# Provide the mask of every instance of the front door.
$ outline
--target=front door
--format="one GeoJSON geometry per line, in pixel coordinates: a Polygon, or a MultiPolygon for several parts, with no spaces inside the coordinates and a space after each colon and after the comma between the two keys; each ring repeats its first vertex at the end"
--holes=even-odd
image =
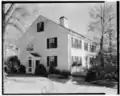
{"type": "Polygon", "coordinates": [[[36,60],[36,68],[39,67],[40,61],[41,60],[36,60]]]}

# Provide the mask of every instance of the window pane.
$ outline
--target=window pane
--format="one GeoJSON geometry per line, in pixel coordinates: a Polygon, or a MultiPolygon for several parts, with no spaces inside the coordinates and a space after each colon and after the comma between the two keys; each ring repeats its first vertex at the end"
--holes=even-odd
{"type": "Polygon", "coordinates": [[[48,44],[47,45],[48,47],[46,48],[57,48],[57,37],[53,37],[55,38],[49,38],[47,41],[48,44]]]}
{"type": "Polygon", "coordinates": [[[44,30],[44,22],[41,22],[37,23],[37,32],[45,31],[44,30]]]}
{"type": "Polygon", "coordinates": [[[52,66],[56,67],[57,65],[57,56],[48,56],[47,59],[48,66],[52,66]]]}
{"type": "Polygon", "coordinates": [[[49,66],[50,65],[49,60],[49,56],[47,56],[47,66],[49,66]]]}
{"type": "Polygon", "coordinates": [[[87,52],[88,50],[88,43],[85,42],[84,44],[84,48],[87,52]]]}
{"type": "Polygon", "coordinates": [[[40,31],[44,31],[44,22],[41,22],[40,25],[40,31]]]}
{"type": "Polygon", "coordinates": [[[54,43],[54,38],[50,38],[49,41],[49,43],[54,43]]]}
{"type": "Polygon", "coordinates": [[[29,60],[29,67],[32,67],[32,60],[29,60]]]}
{"type": "Polygon", "coordinates": [[[54,61],[54,56],[51,56],[50,59],[50,61],[54,61]]]}

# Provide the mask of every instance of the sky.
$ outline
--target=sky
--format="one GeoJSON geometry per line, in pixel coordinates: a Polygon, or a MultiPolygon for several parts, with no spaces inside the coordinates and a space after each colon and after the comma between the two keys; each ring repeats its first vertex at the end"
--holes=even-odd
{"type": "Polygon", "coordinates": [[[68,25],[70,29],[72,29],[77,32],[84,34],[86,34],[87,30],[87,26],[89,22],[90,18],[88,12],[90,8],[93,4],[91,3],[92,4],[88,3],[65,3],[67,4],[63,3],[62,4],[60,3],[58,4],[39,4],[40,12],[43,16],[45,16],[54,21],[58,23],[59,23],[59,19],[61,16],[65,16],[68,20],[68,25]]]}
{"type": "MultiPolygon", "coordinates": [[[[40,12],[37,13],[41,15],[42,15],[58,23],[59,23],[59,19],[61,16],[65,16],[68,20],[68,24],[69,28],[73,30],[82,34],[86,34],[87,30],[87,24],[88,24],[90,19],[89,16],[88,12],[90,8],[90,7],[94,5],[93,3],[47,3],[31,4],[27,3],[29,4],[23,4],[22,6],[26,7],[28,11],[34,11],[34,9],[40,12]]],[[[12,26],[8,26],[6,30],[7,31],[5,37],[7,40],[8,41],[12,41],[12,43],[15,39],[16,40],[21,37],[20,31],[19,33],[18,30],[12,26]]],[[[36,19],[33,19],[38,17],[30,16],[32,17],[27,20],[28,19],[23,20],[26,22],[30,22],[29,24],[33,22],[36,19]]],[[[21,5],[17,5],[20,7],[21,5]]],[[[8,6],[9,8],[9,5],[8,6]]],[[[7,10],[7,7],[6,8],[7,10]]]]}
{"type": "MultiPolygon", "coordinates": [[[[68,20],[68,24],[69,28],[79,33],[84,35],[88,35],[88,25],[91,20],[91,19],[89,15],[90,8],[94,7],[97,4],[95,3],[43,3],[39,4],[33,3],[35,4],[23,4],[27,9],[27,10],[32,12],[36,10],[39,11],[39,14],[44,16],[58,23],[59,23],[59,19],[61,16],[65,16],[68,20]]],[[[14,39],[12,40],[16,39],[17,40],[21,35],[19,31],[18,33],[18,30],[10,26],[8,26],[6,35],[8,39],[8,40],[10,39],[14,39]]],[[[24,20],[23,20],[26,24],[26,22],[30,24],[31,23],[38,17],[34,16],[33,15],[35,14],[32,14],[31,18],[27,18],[24,20]]],[[[111,3],[113,6],[115,9],[115,4],[111,3]]]]}

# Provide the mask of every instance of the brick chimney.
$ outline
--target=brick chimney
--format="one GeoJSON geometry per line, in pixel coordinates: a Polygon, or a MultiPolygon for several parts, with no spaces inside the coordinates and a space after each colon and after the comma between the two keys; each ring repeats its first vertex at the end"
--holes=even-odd
{"type": "Polygon", "coordinates": [[[64,27],[68,28],[68,19],[66,17],[62,16],[61,18],[60,16],[60,25],[64,27]]]}

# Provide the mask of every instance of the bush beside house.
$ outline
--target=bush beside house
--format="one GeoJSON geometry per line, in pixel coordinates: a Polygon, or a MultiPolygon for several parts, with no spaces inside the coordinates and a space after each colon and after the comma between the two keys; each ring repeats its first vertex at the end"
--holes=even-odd
{"type": "Polygon", "coordinates": [[[35,75],[42,76],[48,77],[46,76],[48,76],[48,72],[47,72],[45,67],[43,66],[45,65],[39,64],[38,65],[35,70],[35,75]]]}
{"type": "Polygon", "coordinates": [[[114,62],[115,58],[110,60],[111,57],[109,56],[104,56],[104,60],[103,58],[104,62],[104,66],[101,66],[100,62],[97,58],[94,65],[88,70],[87,75],[85,79],[85,81],[90,82],[94,82],[95,84],[102,85],[112,86],[117,83],[114,82],[118,82],[119,78],[118,80],[118,71],[116,62],[115,61],[114,62]]]}
{"type": "Polygon", "coordinates": [[[71,74],[72,76],[76,76],[79,77],[80,76],[85,77],[86,76],[87,68],[83,67],[82,64],[80,64],[76,62],[74,62],[71,67],[71,74]]]}
{"type": "Polygon", "coordinates": [[[66,70],[60,70],[52,66],[50,66],[49,70],[49,74],[53,74],[60,75],[66,78],[70,75],[70,71],[66,70]]]}
{"type": "Polygon", "coordinates": [[[20,61],[17,56],[12,56],[8,58],[4,63],[5,65],[4,66],[4,70],[8,75],[11,74],[25,74],[25,66],[20,63],[20,61]]]}

